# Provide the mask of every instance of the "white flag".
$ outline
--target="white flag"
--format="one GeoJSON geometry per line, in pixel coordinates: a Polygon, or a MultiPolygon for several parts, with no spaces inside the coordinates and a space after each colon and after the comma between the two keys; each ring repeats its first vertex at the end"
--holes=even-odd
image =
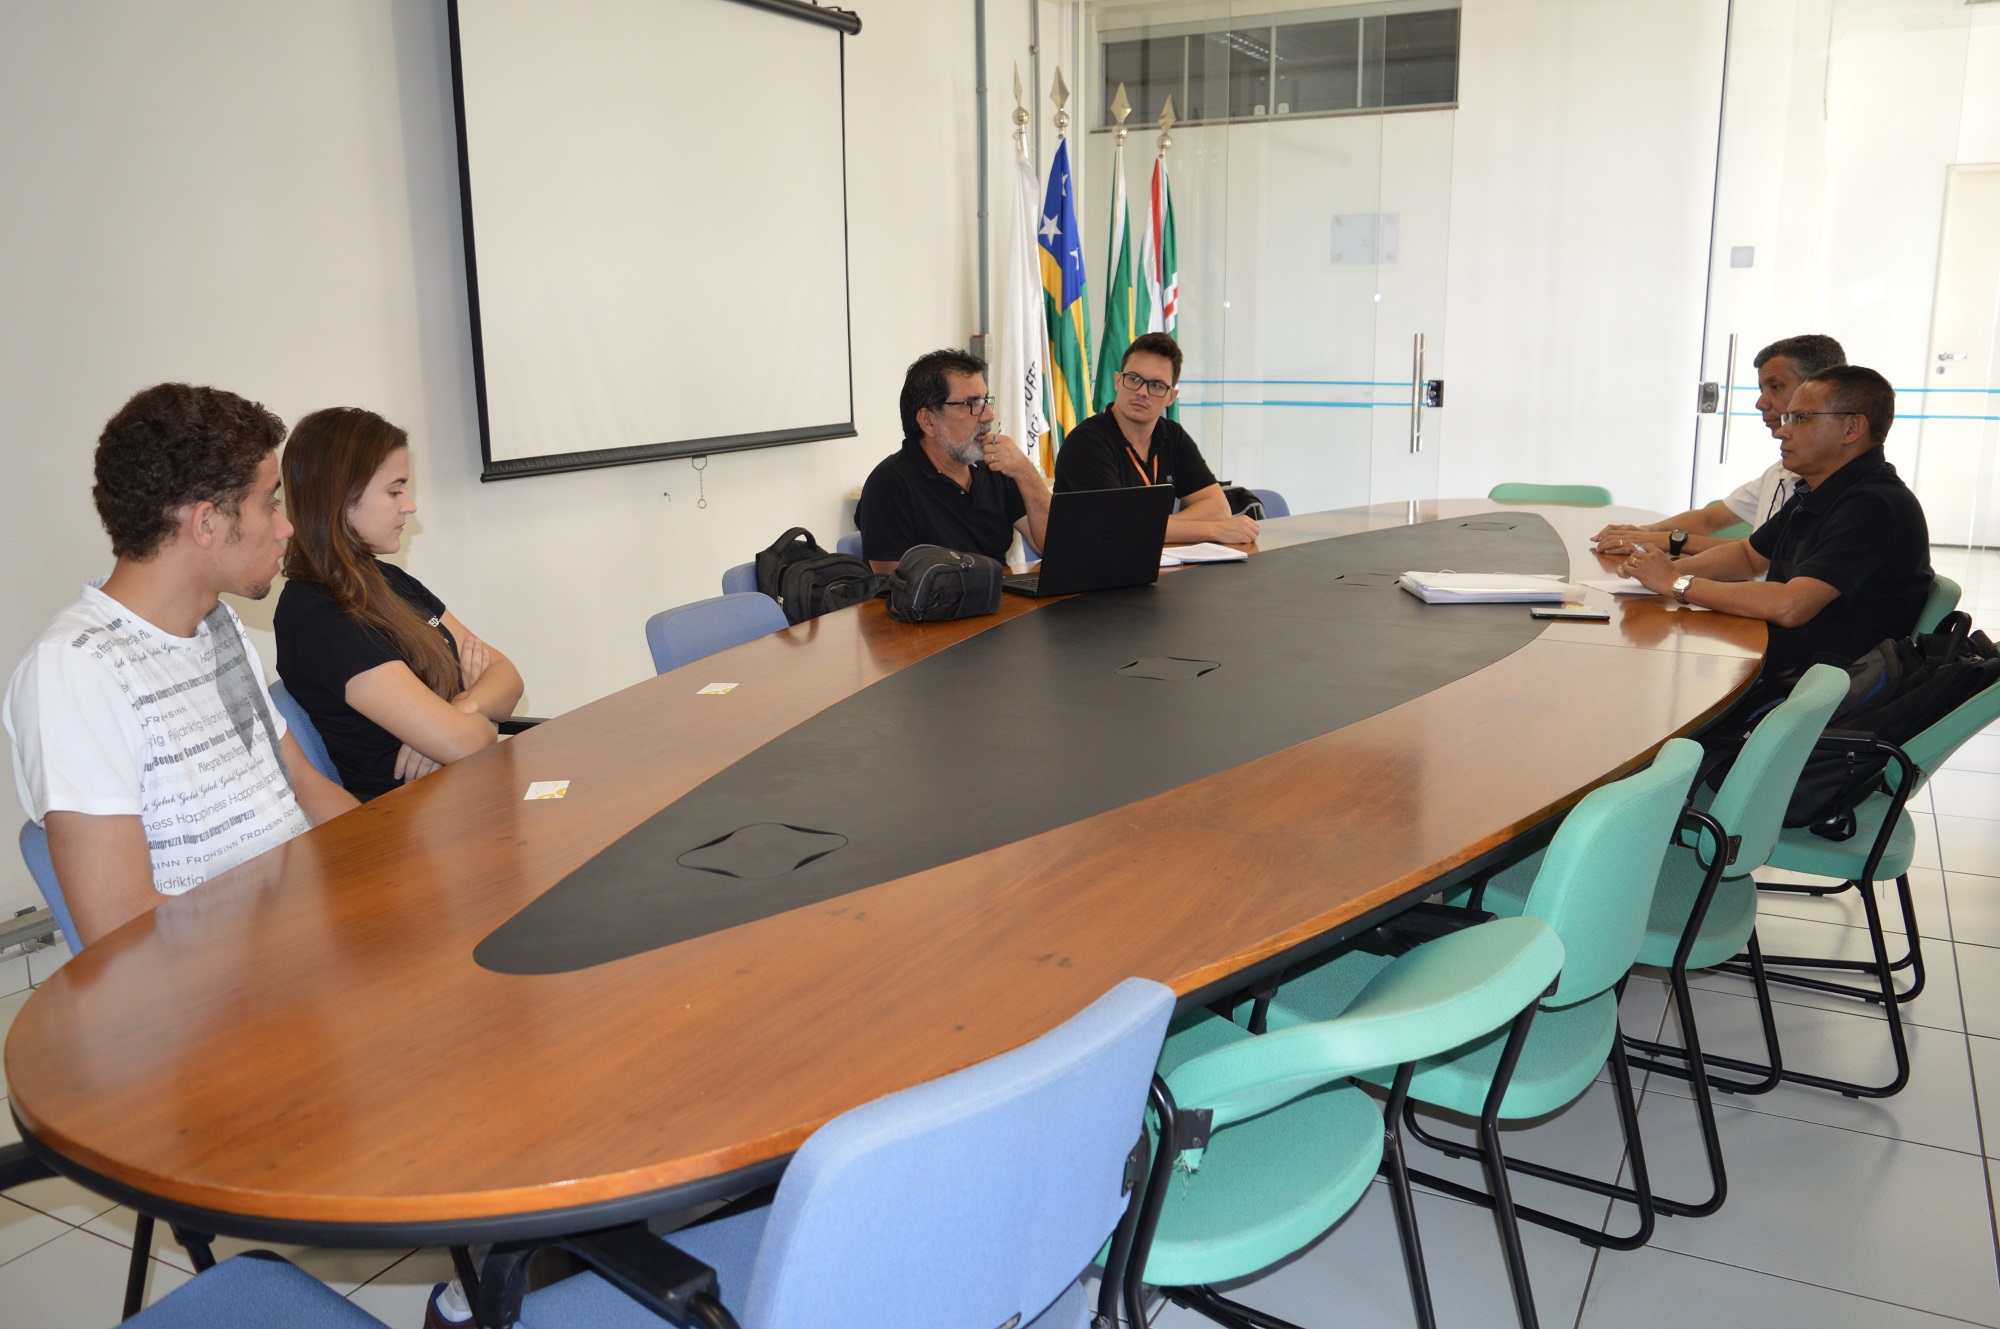
{"type": "Polygon", "coordinates": [[[1037,237],[1039,210],[1035,173],[1023,147],[1017,143],[1015,200],[1009,228],[1002,329],[991,390],[996,397],[1000,428],[1014,437],[1034,463],[1048,474],[1051,460],[1044,455],[1048,426],[1044,400],[1046,334],[1040,264],[1041,247],[1037,237]]]}

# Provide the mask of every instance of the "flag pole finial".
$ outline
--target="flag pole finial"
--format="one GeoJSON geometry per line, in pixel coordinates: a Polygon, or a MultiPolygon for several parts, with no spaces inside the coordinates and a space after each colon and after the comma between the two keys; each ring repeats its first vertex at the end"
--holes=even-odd
{"type": "Polygon", "coordinates": [[[1025,149],[1026,136],[1030,117],[1023,103],[1023,87],[1017,62],[1013,71],[1013,88],[1016,105],[1011,117],[1015,126],[1014,135],[1018,143],[1025,149]]]}
{"type": "Polygon", "coordinates": [[[1163,156],[1172,144],[1171,129],[1177,120],[1170,94],[1165,101],[1159,121],[1161,132],[1157,141],[1159,153],[1163,156]]]}
{"type": "Polygon", "coordinates": [[[1122,149],[1127,133],[1125,122],[1130,113],[1131,109],[1125,86],[1121,81],[1117,88],[1116,94],[1108,108],[1113,116],[1116,127],[1115,145],[1122,149]]]}
{"type": "Polygon", "coordinates": [[[1070,93],[1065,83],[1059,65],[1055,71],[1053,83],[1050,94],[1050,100],[1057,106],[1054,122],[1059,136],[1066,134],[1070,121],[1066,106],[1070,93]]]}

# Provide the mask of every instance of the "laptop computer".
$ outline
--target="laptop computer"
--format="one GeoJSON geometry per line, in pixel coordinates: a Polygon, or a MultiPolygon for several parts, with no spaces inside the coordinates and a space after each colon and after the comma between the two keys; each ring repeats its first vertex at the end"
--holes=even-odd
{"type": "Polygon", "coordinates": [[[1038,573],[1009,575],[1002,580],[1004,589],[1036,598],[1149,584],[1157,580],[1167,521],[1173,505],[1172,486],[1150,486],[1061,492],[1052,496],[1040,569],[1038,573]]]}

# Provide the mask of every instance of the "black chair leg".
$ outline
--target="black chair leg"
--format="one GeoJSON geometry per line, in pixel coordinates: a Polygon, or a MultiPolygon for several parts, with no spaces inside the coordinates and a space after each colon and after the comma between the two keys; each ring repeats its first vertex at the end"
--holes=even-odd
{"type": "MultiPolygon", "coordinates": [[[[1630,1235],[1617,1236],[1597,1231],[1530,1206],[1514,1205],[1515,1216],[1599,1249],[1635,1250],[1650,1241],[1657,1212],[1709,1213],[1721,1205],[1721,1160],[1718,1146],[1711,1150],[1711,1164],[1718,1186],[1711,1198],[1697,1206],[1654,1196],[1645,1160],[1629,1066],[1622,1047],[1615,1042],[1609,1061],[1613,1071],[1613,1089],[1626,1151],[1632,1166],[1634,1184],[1629,1187],[1534,1162],[1501,1155],[1504,1166],[1525,1175],[1562,1184],[1632,1205],[1640,1212],[1637,1227],[1630,1235]]],[[[1426,1131],[1411,1111],[1405,1111],[1405,1128],[1427,1145],[1454,1157],[1472,1157],[1486,1167],[1485,1146],[1449,1140],[1426,1131]]],[[[1490,1204],[1489,1196],[1470,1187],[1414,1170],[1411,1175],[1426,1185],[1472,1203],[1490,1204]]]]}
{"type": "MultiPolygon", "coordinates": [[[[1834,1091],[1850,1097],[1883,1098],[1897,1094],[1907,1085],[1910,1069],[1907,1042],[1898,1003],[1894,998],[1894,976],[1887,963],[1886,946],[1879,925],[1879,906],[1870,891],[1862,896],[1870,921],[1871,944],[1878,961],[1879,1003],[1884,1009],[1896,1071],[1888,1082],[1873,1086],[1786,1068],[1782,1065],[1778,1049],[1774,1009],[1758,940],[1753,932],[1749,946],[1754,990],[1764,1031],[1770,1063],[1763,1065],[1713,1053],[1700,1054],[1707,1066],[1764,1077],[1752,1087],[1710,1076],[1710,1084],[1729,1092],[1762,1092],[1780,1082],[1801,1084],[1834,1091]]],[[[1691,1075],[1687,1066],[1666,1062],[1638,1060],[1634,1064],[1686,1079],[1691,1075]]],[[[1631,1045],[1649,1053],[1686,1058],[1687,1050],[1629,1039],[1631,1045]]],[[[1692,1027],[1691,1003],[1683,1009],[1683,1029],[1692,1027]]],[[[1676,986],[1677,1003],[1686,987],[1684,977],[1676,986]]]]}
{"type": "Polygon", "coordinates": [[[1301,1329],[1291,1322],[1267,1314],[1227,1298],[1205,1286],[1161,1289],[1167,1299],[1177,1305],[1196,1312],[1228,1329],[1301,1329]]]}
{"type": "Polygon", "coordinates": [[[1538,1329],[1538,1320],[1500,1139],[1498,1121],[1501,1104],[1537,1009],[1532,1003],[1514,1019],[1480,1121],[1484,1165],[1499,1237],[1521,1329],[1538,1329]]]}
{"type": "Polygon", "coordinates": [[[1435,1317],[1414,1206],[1414,1200],[1400,1126],[1401,1115],[1407,1104],[1408,1087],[1414,1071],[1414,1064],[1406,1064],[1398,1068],[1384,1112],[1384,1156],[1382,1169],[1387,1177],[1413,1309],[1419,1329],[1435,1329],[1435,1317]]]}
{"type": "MultiPolygon", "coordinates": [[[[1906,946],[1905,955],[1889,963],[1889,969],[1898,972],[1909,971],[1910,986],[1894,991],[1894,1000],[1902,1004],[1912,1001],[1923,992],[1927,975],[1907,872],[1897,879],[1898,900],[1906,946]]],[[[1885,1001],[1880,988],[1839,983],[1803,975],[1769,972],[1769,981],[1827,993],[1852,997],[1875,1004],[1885,1001]]],[[[1768,966],[1854,972],[1876,975],[1879,961],[1808,956],[1766,955],[1763,962],[1768,966]]],[[[1759,890],[1782,890],[1830,894],[1850,888],[1872,896],[1860,883],[1852,881],[1833,887],[1816,889],[1794,886],[1788,883],[1769,884],[1759,883],[1759,890]]],[[[1721,970],[1747,976],[1747,954],[1716,967],[1721,970]]]]}
{"type": "Polygon", "coordinates": [[[214,1267],[215,1261],[211,1248],[212,1235],[174,1225],[172,1229],[176,1239],[188,1252],[197,1274],[214,1267]]]}
{"type": "Polygon", "coordinates": [[[135,1223],[126,1290],[121,1319],[130,1319],[139,1312],[143,1305],[144,1291],[150,1264],[150,1254],[154,1233],[155,1220],[149,1215],[137,1214],[135,1223]]]}

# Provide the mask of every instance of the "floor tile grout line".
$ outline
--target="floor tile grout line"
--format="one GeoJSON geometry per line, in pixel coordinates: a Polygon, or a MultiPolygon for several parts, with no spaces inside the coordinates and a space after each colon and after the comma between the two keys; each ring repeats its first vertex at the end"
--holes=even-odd
{"type": "MultiPolygon", "coordinates": [[[[61,1230],[42,1241],[24,1250],[4,1261],[0,1261],[0,1269],[37,1251],[77,1229],[65,1224],[61,1230]]],[[[41,1211],[35,1211],[38,1215],[41,1211]]],[[[60,1223],[62,1220],[54,1220],[60,1223]]]]}
{"type": "MultiPolygon", "coordinates": [[[[1967,1028],[1964,1050],[1973,1100],[1974,1123],[1982,1157],[1990,1159],[1984,1125],[1979,1083],[1973,1058],[1972,1036],[1963,980],[1960,975],[1954,952],[1954,975],[1957,979],[1958,1001],[1962,1021],[1967,1028]]],[[[1996,1274],[2000,1274],[2000,1208],[1995,1201],[1992,1161],[1988,1161],[1982,1170],[1988,1201],[1989,1229],[1994,1236],[1993,1250],[1996,1274]]],[[[1948,928],[1951,920],[1951,897],[1947,878],[1944,900],[1948,928]]]]}
{"type": "Polygon", "coordinates": [[[1972,1320],[1946,1312],[1929,1309],[1790,1276],[1661,1246],[1655,1248],[1663,1253],[1741,1271],[1795,1285],[1813,1288],[1833,1294],[1871,1303],[1915,1312],[1951,1322],[1975,1326],[1979,1329],[1994,1329],[1994,1325],[1986,1321],[1972,1320]]]}
{"type": "MultiPolygon", "coordinates": [[[[1984,1153],[1984,1138],[1981,1134],[1981,1150],[1977,1152],[1841,1125],[1764,1109],[1725,1098],[1716,1101],[1717,1108],[1726,1106],[1763,1116],[1804,1125],[1821,1127],[1893,1143],[1921,1147],[1968,1158],[2000,1164],[2000,1158],[1984,1153]]],[[[1692,1098],[1672,1094],[1663,1089],[1660,1096],[1691,1104],[1692,1098]]]]}

